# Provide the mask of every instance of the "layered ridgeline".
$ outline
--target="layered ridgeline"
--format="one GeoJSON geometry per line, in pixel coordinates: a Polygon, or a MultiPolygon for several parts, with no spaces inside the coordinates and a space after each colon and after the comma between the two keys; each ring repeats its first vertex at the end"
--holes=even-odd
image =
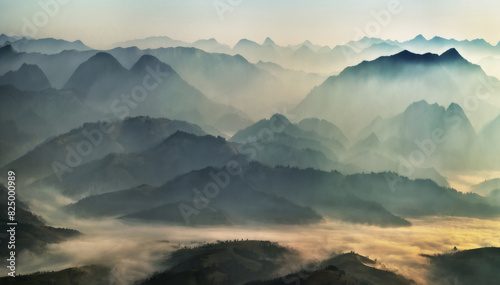
{"type": "Polygon", "coordinates": [[[241,144],[239,151],[255,160],[271,165],[285,165],[303,168],[311,167],[328,171],[335,170],[348,174],[373,171],[377,172],[388,171],[395,172],[413,179],[419,178],[430,179],[443,186],[448,186],[446,179],[440,175],[436,168],[442,166],[444,162],[440,160],[447,156],[452,157],[451,163],[457,161],[465,162],[475,152],[469,147],[475,145],[476,137],[467,118],[457,108],[456,112],[444,112],[442,107],[433,108],[425,102],[419,102],[413,104],[403,113],[389,119],[377,119],[359,133],[352,142],[348,140],[340,129],[327,121],[313,118],[304,119],[295,125],[284,116],[277,114],[268,119],[262,120],[236,133],[230,140],[241,144]],[[412,164],[413,160],[409,155],[416,151],[422,152],[421,147],[425,150],[423,162],[416,165],[412,164]],[[453,145],[454,134],[461,134],[460,138],[465,137],[464,141],[459,143],[453,149],[463,155],[454,154],[445,147],[453,145]],[[433,132],[442,128],[442,134],[439,138],[439,142],[432,141],[430,146],[428,141],[434,137],[433,132]],[[435,113],[430,119],[426,119],[427,113],[434,109],[435,113]],[[381,136],[382,130],[386,131],[385,136],[381,136]],[[456,126],[461,128],[454,130],[456,126]],[[461,129],[465,130],[463,135],[461,129]]]}
{"type": "MultiPolygon", "coordinates": [[[[173,68],[183,79],[205,94],[210,99],[218,103],[229,104],[257,118],[270,115],[274,108],[280,109],[287,105],[297,104],[311,88],[321,83],[326,76],[287,69],[275,64],[252,64],[240,55],[234,55],[210,53],[194,48],[178,47],[141,50],[135,47],[129,48],[115,48],[105,52],[116,58],[126,69],[130,69],[142,56],[148,54],[156,57],[173,68]],[[254,99],[257,94],[260,100],[254,99]],[[267,108],[262,108],[263,104],[267,108]]],[[[82,51],[68,50],[55,54],[48,55],[39,53],[29,53],[16,51],[10,44],[0,48],[0,74],[19,69],[23,63],[37,65],[43,70],[53,87],[62,88],[80,65],[101,51],[94,50],[82,51]]]]}
{"type": "Polygon", "coordinates": [[[56,54],[67,50],[71,50],[84,51],[91,49],[79,40],[74,41],[72,42],[64,40],[51,38],[35,39],[24,37],[17,37],[7,36],[3,34],[0,37],[0,45],[10,45],[14,47],[17,51],[26,52],[48,54],[56,54]]]}
{"type": "MultiPolygon", "coordinates": [[[[185,122],[165,119],[155,119],[148,117],[135,117],[112,123],[107,122],[87,123],[66,133],[48,139],[29,152],[12,162],[6,165],[1,169],[13,169],[18,170],[22,183],[27,184],[44,177],[54,174],[62,179],[66,175],[73,172],[74,168],[93,160],[102,158],[111,153],[118,153],[139,152],[156,145],[175,132],[180,131],[202,135],[206,133],[199,127],[185,122]]],[[[93,173],[85,173],[91,176],[93,173]]]]}
{"type": "Polygon", "coordinates": [[[50,83],[44,73],[37,65],[24,64],[17,70],[8,72],[2,76],[0,76],[0,85],[11,85],[15,87],[20,90],[27,91],[34,91],[46,89],[51,87],[50,83]]]}
{"type": "Polygon", "coordinates": [[[167,117],[184,120],[202,125],[209,125],[215,123],[222,115],[235,113],[244,118],[245,114],[232,107],[216,103],[210,100],[203,94],[185,81],[168,65],[149,55],[144,55],[127,71],[111,54],[101,52],[95,55],[78,67],[63,88],[75,90],[79,99],[87,105],[104,113],[109,113],[122,118],[128,116],[145,115],[157,117],[167,117]]]}
{"type": "Polygon", "coordinates": [[[490,121],[498,114],[499,96],[494,94],[498,89],[499,81],[486,75],[479,66],[472,64],[466,60],[453,48],[440,55],[432,54],[416,54],[406,51],[391,56],[381,57],[372,61],[365,61],[358,65],[347,68],[338,75],[330,77],[321,85],[313,89],[301,103],[291,112],[300,119],[313,116],[327,120],[337,125],[351,138],[378,116],[387,117],[393,116],[405,110],[411,103],[423,100],[443,106],[448,106],[452,103],[456,103],[466,111],[472,123],[476,127],[481,126],[490,121]],[[472,109],[471,103],[475,104],[472,109]]]}
{"type": "Polygon", "coordinates": [[[36,182],[29,186],[30,190],[39,187],[52,187],[58,189],[63,195],[74,198],[78,198],[115,191],[146,184],[158,186],[179,175],[210,166],[219,167],[225,166],[227,162],[238,157],[237,146],[225,141],[222,137],[202,136],[202,131],[192,131],[188,134],[188,128],[182,127],[182,122],[177,122],[179,126],[174,134],[165,133],[165,139],[158,142],[151,142],[151,146],[141,151],[127,152],[113,152],[103,157],[81,165],[74,168],[74,171],[66,173],[59,179],[57,173],[36,182]]]}
{"type": "Polygon", "coordinates": [[[326,217],[357,223],[372,224],[382,226],[407,226],[411,224],[401,217],[413,218],[426,216],[445,215],[488,218],[500,216],[500,208],[493,205],[484,197],[474,194],[463,194],[452,189],[441,187],[429,180],[410,180],[392,173],[343,175],[337,172],[325,172],[317,170],[282,167],[274,168],[253,162],[233,160],[222,168],[210,167],[180,175],[159,187],[145,186],[87,197],[67,207],[68,211],[80,217],[100,218],[105,217],[120,217],[127,220],[139,220],[143,223],[158,222],[187,225],[202,225],[262,223],[294,224],[319,222],[317,214],[313,214],[312,209],[326,217]]]}
{"type": "Polygon", "coordinates": [[[301,281],[307,284],[337,284],[342,285],[367,284],[371,285],[380,284],[403,285],[415,283],[396,273],[380,269],[384,265],[368,258],[352,252],[333,256],[323,261],[312,264],[307,264],[308,260],[303,259],[296,250],[269,241],[245,240],[232,240],[204,244],[196,247],[185,247],[174,252],[164,262],[164,269],[145,278],[135,277],[136,270],[126,271],[117,266],[112,268],[108,265],[91,265],[70,268],[54,272],[41,272],[28,275],[20,275],[15,278],[5,277],[0,279],[1,284],[73,284],[77,285],[94,284],[114,284],[134,282],[143,285],[170,284],[200,284],[220,285],[239,284],[288,284],[301,281]]]}
{"type": "Polygon", "coordinates": [[[82,124],[89,121],[94,121],[104,117],[104,115],[83,104],[77,98],[73,92],[69,91],[60,91],[52,89],[46,89],[35,91],[21,91],[10,85],[2,85],[0,88],[0,135],[3,138],[1,144],[5,145],[6,156],[0,157],[0,165],[3,165],[24,154],[49,137],[65,132],[82,124]]]}
{"type": "Polygon", "coordinates": [[[281,46],[268,37],[261,43],[246,39],[242,39],[232,48],[218,42],[214,39],[200,40],[192,43],[177,40],[166,37],[153,37],[117,43],[113,47],[138,47],[142,49],[155,49],[163,47],[194,47],[212,53],[240,54],[250,61],[255,62],[261,61],[277,63],[287,68],[312,72],[330,74],[340,71],[348,66],[354,65],[364,60],[372,60],[382,56],[394,54],[404,50],[422,54],[429,52],[440,54],[451,48],[455,48],[467,58],[473,61],[483,63],[482,59],[493,59],[500,56],[500,45],[493,45],[482,39],[468,40],[459,40],[442,38],[437,36],[429,39],[424,38],[421,34],[414,38],[403,42],[376,38],[362,37],[358,40],[351,41],[344,45],[332,47],[316,45],[307,40],[295,45],[281,46]]]}
{"type": "Polygon", "coordinates": [[[1,78],[4,85],[0,85],[0,122],[2,137],[8,137],[3,143],[8,151],[6,156],[2,156],[0,164],[10,162],[49,137],[66,132],[87,122],[94,122],[99,120],[114,121],[130,116],[141,115],[175,118],[197,123],[212,133],[221,134],[220,131],[232,133],[251,122],[245,114],[232,107],[212,102],[199,91],[187,83],[172,69],[151,56],[142,56],[129,71],[123,67],[109,54],[99,53],[80,65],[65,85],[67,89],[61,90],[47,88],[44,74],[36,66],[24,65],[17,71],[8,73],[1,78]],[[20,78],[34,78],[32,84],[19,83],[20,78]],[[21,91],[14,86],[22,87],[31,91],[21,91]],[[11,137],[6,134],[13,130],[17,130],[11,137]]]}
{"type": "Polygon", "coordinates": [[[436,171],[445,171],[484,168],[484,163],[477,156],[482,152],[488,152],[492,149],[482,149],[478,147],[478,137],[468,118],[460,106],[454,103],[450,104],[447,108],[434,104],[430,104],[425,101],[421,101],[410,104],[402,113],[386,119],[378,117],[356,135],[356,143],[350,147],[350,156],[346,158],[346,162],[360,166],[363,170],[380,171],[392,170],[409,177],[427,169],[429,176],[423,176],[432,179],[439,183],[444,182],[442,178],[438,178],[436,171]]]}

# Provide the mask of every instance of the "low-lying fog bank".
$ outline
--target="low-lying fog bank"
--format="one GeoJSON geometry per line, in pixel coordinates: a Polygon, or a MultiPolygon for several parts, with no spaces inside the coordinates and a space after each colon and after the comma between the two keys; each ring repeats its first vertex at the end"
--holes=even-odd
{"type": "MultiPolygon", "coordinates": [[[[64,268],[94,264],[112,265],[113,269],[112,274],[120,278],[120,282],[130,282],[147,276],[163,268],[161,263],[172,251],[184,246],[194,246],[200,243],[234,239],[267,240],[274,241],[297,250],[308,260],[323,260],[331,254],[353,251],[379,261],[385,269],[394,270],[420,284],[425,284],[429,261],[419,254],[429,254],[451,252],[455,246],[460,250],[499,245],[500,235],[500,224],[498,220],[483,220],[468,218],[446,217],[437,217],[411,220],[412,226],[401,228],[383,228],[372,226],[356,225],[334,221],[327,221],[320,224],[304,226],[251,226],[189,228],[180,226],[147,226],[139,224],[128,224],[113,220],[94,221],[90,220],[80,220],[53,213],[46,215],[48,224],[55,223],[80,230],[85,235],[59,244],[52,244],[42,256],[26,252],[19,254],[18,273],[24,274],[39,271],[59,270],[64,268]]],[[[297,264],[290,271],[299,270],[301,265],[297,264]]]]}

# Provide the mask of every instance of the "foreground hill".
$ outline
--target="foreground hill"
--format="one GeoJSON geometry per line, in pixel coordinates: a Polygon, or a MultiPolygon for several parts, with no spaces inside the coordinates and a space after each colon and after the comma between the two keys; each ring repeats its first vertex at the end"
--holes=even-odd
{"type": "Polygon", "coordinates": [[[166,263],[173,267],[163,272],[154,275],[141,283],[141,285],[171,284],[173,285],[180,284],[242,284],[252,280],[272,277],[279,270],[290,262],[299,260],[299,256],[297,252],[291,249],[283,247],[275,243],[267,241],[229,241],[211,244],[207,244],[199,247],[181,249],[173,253],[166,263]]]}
{"type": "Polygon", "coordinates": [[[14,278],[10,277],[6,277],[0,278],[0,283],[8,285],[53,285],[65,284],[78,285],[107,285],[111,284],[110,273],[111,270],[107,267],[99,265],[88,265],[86,266],[70,268],[55,272],[39,272],[27,275],[18,275],[14,278]]]}
{"type": "Polygon", "coordinates": [[[500,276],[498,269],[500,266],[500,248],[492,247],[487,248],[480,248],[439,255],[423,255],[430,260],[432,266],[429,276],[429,281],[437,284],[447,282],[451,284],[469,284],[486,285],[498,283],[500,276]]]}
{"type": "Polygon", "coordinates": [[[250,241],[228,241],[205,245],[195,248],[185,248],[173,253],[171,258],[167,262],[172,268],[161,273],[155,274],[140,284],[146,285],[165,284],[246,284],[251,285],[270,284],[299,284],[320,284],[345,285],[364,284],[371,285],[380,284],[397,285],[414,284],[414,282],[394,273],[374,268],[375,262],[365,257],[352,253],[339,255],[320,263],[317,270],[294,272],[286,276],[275,278],[280,273],[291,267],[298,267],[302,262],[297,252],[293,250],[268,241],[250,241]],[[273,279],[269,281],[259,281],[259,280],[273,279]]]}
{"type": "Polygon", "coordinates": [[[339,285],[353,285],[357,284],[376,285],[380,284],[389,285],[405,285],[416,284],[415,282],[393,272],[375,268],[377,262],[353,252],[345,254],[338,255],[313,266],[317,268],[297,272],[271,280],[265,281],[256,281],[247,283],[247,285],[282,285],[294,283],[295,284],[308,284],[312,285],[316,284],[339,285]]]}
{"type": "MultiPolygon", "coordinates": [[[[32,213],[24,202],[20,200],[16,200],[16,221],[18,224],[16,227],[16,247],[17,253],[27,250],[37,253],[43,253],[47,245],[61,242],[70,238],[78,237],[81,234],[75,230],[63,228],[57,228],[46,225],[42,218],[32,213]]],[[[0,218],[0,230],[4,233],[9,229],[8,222],[9,222],[6,210],[7,210],[8,192],[4,185],[0,184],[0,197],[2,202],[0,202],[0,208],[4,209],[0,218]]],[[[0,248],[0,254],[3,256],[8,256],[9,249],[7,247],[8,240],[9,236],[0,235],[0,244],[5,245],[0,248]]]]}

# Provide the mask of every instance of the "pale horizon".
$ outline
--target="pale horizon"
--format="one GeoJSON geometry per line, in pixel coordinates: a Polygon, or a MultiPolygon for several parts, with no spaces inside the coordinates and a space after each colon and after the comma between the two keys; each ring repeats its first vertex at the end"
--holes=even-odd
{"type": "Polygon", "coordinates": [[[171,1],[152,1],[145,5],[131,1],[109,1],[104,4],[97,1],[27,1],[22,3],[7,1],[0,4],[0,17],[4,18],[0,33],[11,35],[26,36],[26,22],[43,24],[36,31],[34,38],[56,38],[71,41],[80,40],[89,46],[98,49],[107,48],[118,42],[157,36],[167,36],[173,39],[190,42],[202,39],[214,38],[219,42],[233,47],[240,39],[244,38],[261,43],[267,36],[281,46],[297,44],[308,40],[315,44],[333,47],[359,38],[364,35],[378,38],[405,41],[421,34],[428,39],[437,36],[459,40],[483,39],[495,47],[500,39],[495,28],[500,26],[500,19],[495,12],[499,10],[500,4],[494,1],[475,2],[472,6],[468,1],[457,1],[445,0],[438,3],[426,1],[415,3],[409,0],[393,1],[353,1],[349,3],[316,0],[307,2],[301,1],[233,1],[231,6],[224,1],[201,1],[191,0],[178,3],[171,1]],[[395,10],[388,19],[386,12],[390,6],[395,10]],[[378,27],[369,26],[378,21],[378,27]]]}

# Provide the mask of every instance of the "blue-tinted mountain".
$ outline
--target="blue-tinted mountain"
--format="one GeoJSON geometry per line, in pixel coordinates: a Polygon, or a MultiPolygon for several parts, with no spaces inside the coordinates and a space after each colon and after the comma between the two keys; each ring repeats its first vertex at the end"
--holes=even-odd
{"type": "Polygon", "coordinates": [[[73,89],[77,91],[82,101],[85,100],[87,95],[98,92],[100,93],[98,95],[111,92],[119,86],[127,82],[127,71],[114,57],[109,54],[104,52],[100,52],[90,58],[79,66],[72,75],[64,87],[66,89],[73,89]]]}
{"type": "MultiPolygon", "coordinates": [[[[341,155],[346,150],[343,144],[338,141],[337,138],[333,137],[333,133],[329,135],[319,134],[313,130],[303,129],[292,123],[284,116],[280,114],[275,114],[269,119],[264,119],[236,133],[231,139],[231,141],[243,143],[249,143],[254,137],[258,141],[266,141],[273,140],[274,133],[278,134],[282,133],[295,138],[314,140],[329,148],[337,155],[341,155]]],[[[343,139],[342,136],[338,139],[343,139]]],[[[339,136],[341,133],[337,133],[339,136]]]]}
{"type": "Polygon", "coordinates": [[[66,89],[75,90],[85,104],[103,112],[114,112],[114,116],[145,115],[159,117],[167,117],[184,120],[202,125],[214,123],[222,116],[226,114],[236,113],[245,118],[244,113],[232,107],[214,102],[209,99],[202,93],[186,82],[168,65],[160,61],[156,57],[149,55],[144,55],[127,71],[114,57],[107,53],[102,52],[95,55],[79,66],[65,86],[66,89]],[[135,100],[133,107],[125,107],[122,94],[128,95],[142,87],[139,99],[135,100]],[[149,79],[147,83],[154,87],[146,91],[145,79],[149,79]],[[158,78],[153,77],[156,71],[158,78]],[[122,102],[121,106],[114,103],[122,102]]]}
{"type": "Polygon", "coordinates": [[[22,132],[33,137],[35,143],[54,135],[69,131],[85,122],[98,120],[104,118],[104,114],[97,111],[83,104],[72,91],[62,91],[49,88],[37,91],[21,91],[10,85],[0,86],[0,112],[4,118],[1,120],[12,120],[22,132]]]}
{"type": "MultiPolygon", "coordinates": [[[[32,188],[49,186],[59,190],[66,196],[77,198],[125,189],[145,184],[159,186],[181,174],[211,166],[216,167],[222,167],[238,156],[235,144],[226,142],[222,137],[204,136],[198,136],[201,132],[189,133],[182,131],[177,131],[158,144],[140,152],[124,153],[114,153],[75,168],[72,173],[65,174],[61,182],[55,174],[38,182],[31,186],[32,188]]],[[[185,130],[180,122],[176,122],[181,130],[185,130]]]]}
{"type": "Polygon", "coordinates": [[[339,128],[333,124],[325,120],[321,120],[316,118],[307,118],[300,121],[297,125],[300,128],[307,131],[315,131],[319,135],[324,137],[336,139],[344,145],[346,145],[350,142],[347,138],[339,128]]]}
{"type": "Polygon", "coordinates": [[[0,76],[0,85],[11,85],[22,91],[34,91],[46,89],[51,87],[50,83],[47,78],[43,72],[39,67],[35,65],[24,64],[17,70],[8,72],[2,76],[0,76]]]}
{"type": "Polygon", "coordinates": [[[48,38],[40,39],[32,39],[22,38],[9,43],[18,51],[23,52],[35,53],[52,54],[56,54],[66,50],[70,50],[85,51],[91,49],[79,40],[72,42],[67,41],[59,39],[48,38]]]}
{"type": "MultiPolygon", "coordinates": [[[[301,103],[293,111],[299,118],[314,117],[325,119],[337,125],[345,132],[348,137],[352,138],[354,133],[360,130],[378,116],[388,117],[393,116],[404,111],[411,103],[422,100],[432,103],[447,106],[454,102],[458,102],[463,109],[465,104],[465,98],[474,93],[478,85],[485,81],[494,84],[497,80],[486,75],[479,66],[469,63],[453,49],[440,55],[434,54],[416,54],[406,51],[390,56],[381,57],[372,61],[365,61],[356,66],[348,67],[337,76],[330,77],[321,85],[313,89],[301,103]],[[355,120],[345,120],[352,116],[353,110],[362,110],[362,115],[357,116],[355,120]]],[[[482,101],[477,112],[471,112],[470,119],[475,126],[482,125],[493,118],[487,117],[495,114],[498,108],[487,102],[482,101]]]]}
{"type": "MultiPolygon", "coordinates": [[[[209,207],[226,214],[234,221],[260,221],[261,213],[268,213],[267,220],[279,223],[289,223],[293,220],[286,220],[282,215],[287,212],[290,217],[297,215],[294,223],[301,221],[306,217],[304,207],[310,207],[327,217],[355,223],[363,223],[384,226],[407,226],[411,224],[401,217],[417,217],[439,215],[446,215],[480,217],[494,217],[500,215],[500,208],[493,206],[483,197],[469,194],[465,195],[452,189],[443,188],[429,180],[412,180],[392,174],[399,180],[392,187],[388,187],[387,174],[359,174],[345,176],[337,172],[325,172],[309,169],[303,170],[295,168],[278,167],[273,168],[254,163],[248,165],[240,164],[243,169],[242,175],[230,177],[230,182],[219,194],[216,199],[210,199],[209,207]],[[301,207],[297,208],[287,203],[293,203],[301,207]],[[274,205],[274,210],[270,210],[269,205],[274,205]],[[257,195],[254,191],[263,192],[257,195]],[[283,201],[280,197],[287,197],[283,201]]],[[[71,211],[79,216],[96,217],[128,215],[146,210],[148,214],[141,214],[143,223],[154,213],[162,213],[162,210],[151,210],[161,206],[172,208],[174,204],[192,205],[194,194],[192,190],[213,180],[209,173],[217,173],[223,169],[208,168],[182,175],[157,188],[141,185],[140,190],[134,189],[120,191],[89,197],[69,207],[71,211]]],[[[165,222],[182,224],[182,220],[175,222],[172,217],[159,217],[153,219],[161,219],[165,222]]]]}
{"type": "MultiPolygon", "coordinates": [[[[144,185],[135,188],[98,195],[85,198],[67,207],[68,211],[80,217],[92,217],[96,218],[110,216],[122,216],[126,219],[140,220],[142,223],[162,221],[166,223],[191,226],[190,219],[185,220],[180,210],[181,205],[193,207],[201,202],[200,198],[194,198],[195,193],[191,190],[202,186],[213,180],[212,176],[217,175],[221,169],[209,167],[204,169],[181,175],[161,186],[156,188],[144,185]],[[165,211],[166,207],[176,207],[178,211],[165,211]],[[170,213],[174,216],[162,216],[166,212],[170,213]]],[[[226,185],[217,192],[216,198],[210,199],[206,206],[210,207],[206,212],[216,211],[225,215],[227,219],[217,219],[211,220],[216,224],[225,224],[229,221],[234,224],[263,223],[268,224],[307,224],[321,222],[321,217],[309,207],[301,206],[285,198],[279,197],[270,193],[264,193],[242,179],[238,176],[231,176],[228,181],[220,180],[226,185]]],[[[204,215],[203,211],[187,216],[195,218],[199,215],[204,215]]]]}
{"type": "Polygon", "coordinates": [[[253,119],[269,115],[270,110],[261,106],[272,106],[298,100],[303,95],[289,87],[269,72],[259,68],[240,55],[231,55],[215,53],[208,53],[195,48],[178,47],[152,50],[145,51],[170,66],[190,84],[200,90],[213,101],[233,106],[251,115],[253,119]],[[254,100],[257,93],[260,100],[254,100]],[[281,95],[287,93],[286,99],[281,95]]]}
{"type": "MultiPolygon", "coordinates": [[[[23,173],[25,184],[55,173],[54,162],[58,162],[59,166],[63,165],[71,169],[93,160],[102,158],[111,153],[120,153],[137,152],[145,150],[156,145],[179,130],[199,135],[205,134],[200,127],[188,123],[166,119],[155,119],[147,117],[135,117],[112,123],[111,125],[100,122],[94,123],[87,123],[66,133],[48,139],[26,154],[12,162],[6,165],[1,169],[15,169],[23,173]],[[77,143],[86,142],[92,146],[89,155],[81,155],[77,153],[77,143]],[[73,149],[72,153],[68,148],[73,149]]],[[[62,172],[63,178],[67,173],[59,167],[55,168],[62,172]]]]}

